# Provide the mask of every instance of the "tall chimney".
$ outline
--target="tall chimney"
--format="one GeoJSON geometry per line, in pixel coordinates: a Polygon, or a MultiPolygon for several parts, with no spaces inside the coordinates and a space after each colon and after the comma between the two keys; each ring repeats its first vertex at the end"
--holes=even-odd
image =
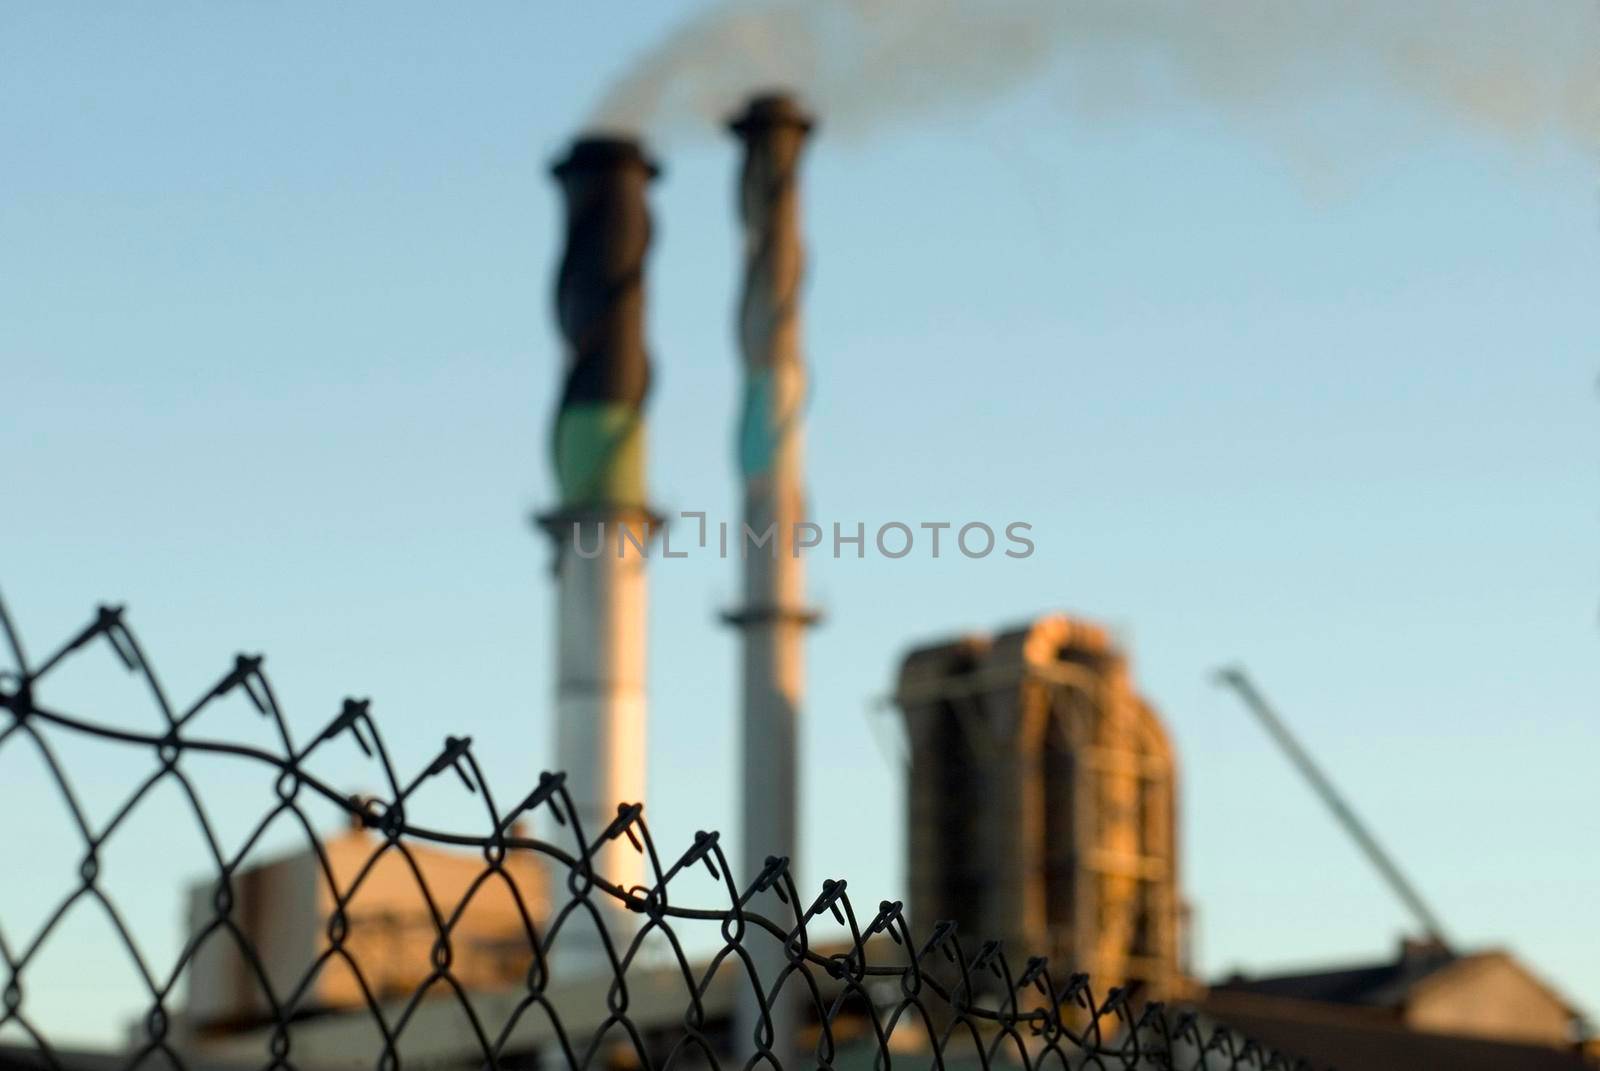
{"type": "MultiPolygon", "coordinates": [[[[795,528],[808,518],[803,479],[802,413],[808,396],[797,309],[804,265],[797,184],[798,162],[813,122],[788,95],[757,96],[729,126],[745,148],[738,197],[744,232],[744,276],[737,330],[746,378],[738,430],[738,459],[743,488],[744,523],[758,537],[775,525],[774,536],[765,548],[744,537],[744,606],[725,615],[741,632],[743,652],[742,709],[742,863],[749,880],[771,855],[798,859],[797,761],[804,679],[804,632],[818,617],[805,603],[803,562],[795,553],[795,528]]],[[[797,1022],[794,986],[772,1004],[773,1049],[783,1066],[791,1066],[797,1022]]],[[[785,963],[779,944],[759,934],[751,953],[761,980],[770,989],[785,963]]],[[[737,1016],[741,1045],[767,1033],[753,1000],[737,1016]]],[[[780,920],[786,908],[768,892],[751,907],[780,920]]]]}
{"type": "MultiPolygon", "coordinates": [[[[567,225],[555,296],[557,318],[566,346],[565,378],[550,445],[561,496],[559,507],[539,520],[555,542],[558,608],[556,752],[587,840],[593,841],[618,815],[618,804],[642,801],[646,771],[646,546],[656,524],[646,501],[646,450],[643,408],[651,377],[644,337],[644,260],[652,234],[645,192],[657,170],[636,141],[584,137],[552,170],[565,198],[567,225]]],[[[571,917],[555,943],[557,954],[576,969],[595,967],[606,956],[597,934],[581,913],[571,917]]],[[[626,889],[645,883],[644,862],[623,837],[609,843],[594,857],[597,873],[626,889]]],[[[624,945],[632,928],[631,914],[604,896],[604,926],[624,945]]]]}

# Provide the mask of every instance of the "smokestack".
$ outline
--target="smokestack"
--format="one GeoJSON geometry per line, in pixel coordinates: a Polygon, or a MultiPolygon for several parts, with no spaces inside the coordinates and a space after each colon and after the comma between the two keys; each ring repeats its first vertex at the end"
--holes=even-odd
{"type": "MultiPolygon", "coordinates": [[[[556,315],[566,346],[565,378],[550,445],[561,496],[559,508],[539,519],[555,542],[558,608],[556,753],[586,838],[591,842],[618,816],[618,804],[643,801],[646,766],[646,548],[657,519],[646,504],[646,449],[643,409],[651,371],[644,339],[644,261],[652,233],[645,194],[657,170],[638,143],[628,139],[584,138],[552,170],[564,196],[567,214],[566,238],[556,286],[556,315]]],[[[625,889],[646,883],[643,860],[623,836],[601,849],[594,860],[598,873],[625,889]]],[[[554,947],[571,964],[602,962],[605,950],[593,928],[575,916],[554,947]]],[[[603,918],[614,940],[626,942],[632,927],[631,914],[612,903],[603,918]]]]}
{"type": "MultiPolygon", "coordinates": [[[[769,855],[798,859],[797,761],[804,679],[804,631],[818,619],[805,600],[803,561],[794,554],[795,526],[806,519],[801,416],[808,396],[797,309],[804,268],[796,171],[812,122],[791,97],[774,93],[753,99],[743,114],[728,124],[745,148],[739,190],[745,257],[738,332],[745,377],[738,431],[738,459],[743,488],[745,525],[758,538],[771,527],[775,533],[765,549],[744,540],[744,605],[725,617],[741,631],[743,651],[742,717],[742,866],[752,878],[769,855]]],[[[786,998],[772,1003],[773,1050],[783,1066],[791,1066],[797,1021],[793,987],[786,987],[786,998]]],[[[779,944],[761,933],[751,953],[763,983],[770,988],[785,963],[779,944]]],[[[738,1023],[740,1044],[766,1032],[753,999],[741,1008],[738,1023]]],[[[788,909],[768,892],[752,908],[780,920],[788,909]]]]}

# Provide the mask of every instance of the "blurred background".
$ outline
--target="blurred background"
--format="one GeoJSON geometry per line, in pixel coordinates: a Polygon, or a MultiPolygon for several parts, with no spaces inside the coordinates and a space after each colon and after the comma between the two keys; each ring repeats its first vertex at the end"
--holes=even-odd
{"type": "MultiPolygon", "coordinates": [[[[1026,521],[1038,548],[1030,558],[812,558],[809,583],[827,622],[810,634],[800,788],[804,877],[844,876],[869,899],[902,895],[904,738],[886,701],[905,650],[932,637],[1011,626],[1057,608],[1107,623],[1174,738],[1180,774],[1181,875],[1200,975],[1387,957],[1411,921],[1257,725],[1209,679],[1217,665],[1243,660],[1467,947],[1507,946],[1580,1007],[1600,1007],[1597,733],[1596,229],[1597,19],[1592,4],[1217,5],[1204,18],[1171,5],[629,4],[582,5],[8,6],[0,16],[0,475],[0,580],[12,613],[41,649],[72,633],[100,601],[123,602],[174,693],[203,692],[236,649],[265,652],[289,720],[312,732],[347,694],[370,696],[401,767],[427,763],[445,732],[472,734],[488,779],[513,795],[551,763],[554,628],[548,543],[526,519],[558,498],[546,448],[564,356],[550,311],[562,212],[547,166],[590,125],[643,134],[659,162],[649,296],[651,490],[660,508],[740,516],[733,441],[741,368],[731,320],[740,275],[734,146],[720,124],[751,88],[796,89],[820,120],[805,164],[807,476],[813,513],[826,522],[1026,521]]],[[[737,563],[702,554],[651,568],[648,807],[656,837],[676,845],[703,827],[737,831],[737,644],[716,614],[738,600],[737,563]]],[[[39,973],[40,1017],[88,1043],[116,1036],[140,995],[119,970],[83,971],[99,932],[85,927],[39,973]]],[[[151,825],[118,874],[130,918],[168,955],[182,937],[179,890],[205,862],[151,825]]],[[[59,700],[110,720],[149,716],[110,669],[59,700]]],[[[0,803],[26,809],[41,775],[13,752],[0,755],[0,803]]],[[[20,865],[1,882],[0,914],[27,915],[35,879],[20,865]]],[[[40,858],[57,843],[42,809],[13,858],[40,858]]],[[[439,798],[433,824],[468,823],[475,803],[439,798]]]]}

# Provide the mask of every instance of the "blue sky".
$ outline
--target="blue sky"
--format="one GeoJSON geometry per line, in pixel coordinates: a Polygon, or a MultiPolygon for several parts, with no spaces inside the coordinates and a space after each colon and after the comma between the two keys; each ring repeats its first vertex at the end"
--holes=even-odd
{"type": "MultiPolygon", "coordinates": [[[[1320,97],[1275,103],[1262,124],[1174,92],[1124,108],[1083,107],[1047,69],[996,90],[830,140],[826,114],[806,168],[811,500],[823,521],[1027,520],[1039,546],[1032,559],[815,561],[812,590],[829,617],[811,642],[805,754],[805,877],[845,876],[869,903],[902,890],[900,786],[892,724],[877,708],[909,643],[1066,609],[1113,625],[1177,739],[1183,772],[1184,877],[1205,972],[1386,955],[1409,920],[1261,733],[1207,675],[1219,663],[1242,660],[1405,865],[1462,945],[1507,945],[1580,1003],[1600,1008],[1595,697],[1599,692],[1594,292],[1597,270],[1594,147],[1544,133],[1506,140],[1381,81],[1330,81],[1320,97]]],[[[480,5],[468,17],[418,5],[168,6],[9,6],[0,18],[0,379],[1,591],[38,649],[79,626],[98,600],[124,601],[175,693],[203,691],[238,649],[263,650],[294,724],[312,732],[346,694],[371,695],[404,767],[427,761],[446,732],[470,733],[503,796],[550,763],[553,638],[548,553],[524,518],[556,498],[544,445],[561,359],[549,307],[560,216],[546,167],[629,60],[692,10],[665,5],[480,5]]],[[[714,131],[663,145],[650,284],[652,486],[660,506],[735,517],[734,146],[714,131]]],[[[714,619],[737,589],[734,563],[694,557],[653,570],[649,814],[668,846],[710,826],[734,833],[735,641],[714,619]]],[[[74,968],[98,948],[92,927],[73,931],[36,985],[39,1018],[105,1038],[132,990],[115,973],[74,968]],[[106,1011],[104,1025],[71,1014],[68,985],[106,1011]]],[[[178,886],[204,869],[150,820],[119,874],[136,918],[175,934],[178,886]]],[[[71,873],[18,862],[53,850],[44,811],[19,837],[0,913],[71,873]]],[[[148,718],[117,675],[89,668],[58,697],[111,720],[148,718]]],[[[0,800],[33,799],[39,772],[0,749],[0,800]]],[[[122,774],[105,753],[84,753],[85,792],[111,795],[122,774]]],[[[211,731],[259,732],[241,707],[211,731]]],[[[441,820],[474,821],[470,806],[441,798],[441,820]]]]}

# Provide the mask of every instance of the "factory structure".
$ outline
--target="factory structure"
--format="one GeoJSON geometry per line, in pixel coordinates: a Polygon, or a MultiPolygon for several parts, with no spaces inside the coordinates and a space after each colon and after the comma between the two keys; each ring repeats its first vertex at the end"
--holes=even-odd
{"type": "MultiPolygon", "coordinates": [[[[649,500],[646,404],[652,376],[645,317],[651,223],[647,192],[659,169],[639,142],[620,136],[581,137],[552,169],[565,209],[564,243],[556,273],[555,314],[565,349],[560,395],[549,442],[560,500],[536,519],[552,550],[556,616],[554,753],[577,819],[590,840],[646,798],[648,562],[664,526],[649,500]]],[[[804,636],[819,616],[808,604],[795,530],[806,517],[801,416],[808,396],[798,307],[803,271],[798,172],[812,120],[790,96],[758,95],[728,124],[743,153],[736,194],[745,250],[736,331],[744,385],[736,422],[737,473],[748,531],[776,533],[769,548],[741,556],[742,602],[721,615],[740,641],[742,866],[753,875],[770,858],[789,861],[799,854],[798,760],[804,685],[804,636]]],[[[311,850],[258,865],[235,876],[237,911],[250,942],[270,950],[256,962],[232,942],[209,941],[194,958],[180,1027],[192,1046],[212,1059],[230,1060],[258,1051],[272,1020],[258,978],[284,992],[324,958],[294,1032],[295,1050],[310,1067],[367,1066],[356,1038],[366,1035],[367,989],[378,999],[410,993],[430,972],[437,916],[408,869],[413,863],[429,885],[460,893],[483,866],[479,857],[413,846],[406,862],[384,855],[338,912],[344,948],[360,955],[364,986],[340,957],[328,958],[328,919],[337,909],[328,886],[342,887],[380,846],[382,834],[356,827],[326,841],[326,863],[311,850]]],[[[486,1019],[520,999],[533,960],[518,902],[541,924],[558,915],[569,894],[560,875],[546,874],[540,860],[512,855],[505,868],[517,896],[475,896],[452,927],[451,973],[469,983],[486,1019]]],[[[601,927],[618,947],[639,918],[606,896],[599,927],[573,913],[552,947],[553,995],[569,1028],[603,1021],[613,975],[601,927]]],[[[421,1002],[404,1042],[409,1058],[448,1063],[474,1046],[448,1002],[421,1002]]],[[[629,973],[635,1020],[677,1025],[685,1012],[673,970],[634,968],[629,973]]],[[[762,1012],[731,976],[712,986],[703,1009],[731,1037],[751,1037],[762,1012]]],[[[647,887],[646,859],[619,836],[595,849],[594,869],[621,888],[647,887]]],[[[778,1053],[786,1054],[804,1024],[791,986],[768,1009],[778,1053]]],[[[761,977],[775,978],[785,963],[781,943],[760,933],[747,944],[761,977]]],[[[526,1016],[508,1050],[536,1053],[554,1042],[548,1021],[526,1016]]],[[[215,887],[207,883],[189,891],[190,931],[198,933],[215,915],[215,887]]],[[[751,907],[776,918],[789,910],[767,891],[751,907]]]]}
{"type": "MultiPolygon", "coordinates": [[[[1151,999],[1207,1000],[1186,961],[1178,827],[1178,763],[1163,721],[1136,688],[1128,655],[1102,626],[1049,614],[999,633],[915,638],[898,669],[893,694],[909,745],[906,810],[907,911],[918,934],[947,919],[972,939],[996,937],[1018,958],[1038,954],[1091,975],[1100,989],[1131,985],[1151,999]]],[[[622,137],[580,138],[552,170],[567,214],[554,305],[566,353],[549,443],[560,497],[538,520],[554,560],[556,761],[589,838],[646,798],[648,561],[663,524],[649,502],[647,421],[652,365],[644,327],[651,225],[647,193],[658,169],[639,143],[622,137]]],[[[802,838],[797,794],[807,631],[817,620],[791,540],[807,516],[802,418],[807,392],[798,301],[804,274],[798,172],[813,121],[788,96],[757,96],[729,125],[743,155],[736,189],[744,251],[737,323],[744,392],[736,407],[737,472],[747,528],[777,527],[774,552],[739,555],[742,601],[723,615],[740,644],[740,877],[747,882],[769,857],[795,859],[802,838]]],[[[308,852],[236,873],[235,921],[270,957],[250,964],[234,942],[211,942],[194,961],[180,1023],[184,1044],[224,1064],[274,1042],[256,973],[287,986],[328,950],[329,891],[375,850],[382,833],[356,828],[327,839],[329,865],[308,852]]],[[[517,895],[476,899],[453,933],[452,974],[468,983],[485,1021],[518,1006],[532,962],[520,911],[550,919],[568,895],[563,878],[529,857],[505,868],[517,895]]],[[[396,861],[383,864],[341,915],[376,1000],[409,992],[427,973],[435,930],[414,878],[396,861]]],[[[302,1004],[310,1014],[293,1028],[297,1065],[317,1068],[368,1067],[372,1031],[366,993],[331,964],[302,1004]]],[[[1499,959],[1485,967],[1443,951],[1405,977],[1434,975],[1489,1000],[1484,984],[1519,987],[1518,1040],[1552,1051],[1572,1009],[1499,959]]],[[[575,926],[556,941],[551,991],[569,1029],[601,1028],[613,975],[596,927],[575,926]]],[[[446,1067],[480,1051],[451,1001],[421,1001],[409,1012],[405,1058],[446,1067]]],[[[685,1007],[671,967],[629,970],[633,1021],[681,1024],[685,1007]]],[[[732,977],[714,983],[701,1010],[738,1052],[759,1014],[732,977]]],[[[413,846],[408,862],[448,896],[482,868],[480,856],[413,846]]],[[[624,889],[648,885],[644,858],[619,837],[598,850],[595,868],[624,889]]],[[[504,1052],[536,1055],[553,1043],[549,1018],[523,1017],[504,1052]]],[[[1271,1021],[1270,997],[1237,978],[1217,998],[1271,1021]]],[[[770,1009],[775,1031],[791,1043],[805,1030],[801,1007],[778,999],[770,1009]]],[[[213,886],[193,889],[187,902],[195,930],[213,916],[213,886]]],[[[763,976],[782,967],[777,940],[750,949],[763,976]]],[[[623,937],[639,918],[616,905],[603,925],[623,937]]],[[[758,901],[754,909],[780,918],[784,910],[758,901]]]]}
{"type": "MultiPolygon", "coordinates": [[[[556,591],[556,768],[565,771],[576,819],[591,838],[617,818],[617,805],[645,799],[647,721],[646,648],[648,550],[659,522],[647,502],[647,443],[644,405],[652,376],[644,329],[646,256],[652,235],[645,191],[658,169],[632,140],[595,138],[580,140],[553,170],[566,207],[565,245],[557,273],[555,310],[567,351],[563,382],[550,444],[560,497],[559,507],[538,519],[554,544],[556,591]]],[[[601,847],[593,863],[625,889],[646,883],[645,861],[619,837],[601,847]]],[[[594,970],[606,956],[597,926],[578,926],[565,937],[560,954],[568,971],[594,970]]],[[[619,903],[611,902],[603,925],[613,934],[626,934],[632,920],[619,903]]]]}
{"type": "Polygon", "coordinates": [[[954,919],[962,932],[999,937],[1008,948],[1027,949],[1114,985],[1135,984],[1151,997],[1167,1000],[1183,991],[1176,831],[1176,772],[1169,737],[1154,710],[1134,690],[1127,658],[1100,626],[1062,616],[1048,616],[997,636],[971,635],[915,649],[902,662],[895,698],[904,718],[910,753],[907,850],[910,902],[922,919],[954,919]]]}
{"type": "MultiPolygon", "coordinates": [[[[791,98],[773,94],[756,98],[729,126],[744,148],[737,196],[745,251],[737,330],[745,379],[736,438],[745,530],[762,534],[773,526],[772,552],[742,554],[744,604],[723,615],[741,641],[740,856],[747,881],[769,857],[792,860],[799,858],[799,761],[804,680],[804,634],[819,617],[806,601],[803,558],[795,544],[800,524],[809,517],[805,495],[802,416],[808,393],[801,343],[799,304],[804,265],[799,208],[798,166],[813,121],[791,98]]],[[[799,1030],[798,991],[791,987],[769,998],[769,1018],[778,1054],[787,1066],[798,1055],[792,1043],[799,1030]]],[[[779,941],[755,933],[750,953],[759,978],[777,979],[787,960],[779,941]]],[[[754,1037],[763,1015],[752,991],[745,990],[734,1021],[734,1037],[754,1037]]],[[[785,918],[785,907],[771,890],[757,895],[751,906],[771,918],[785,918]]]]}

